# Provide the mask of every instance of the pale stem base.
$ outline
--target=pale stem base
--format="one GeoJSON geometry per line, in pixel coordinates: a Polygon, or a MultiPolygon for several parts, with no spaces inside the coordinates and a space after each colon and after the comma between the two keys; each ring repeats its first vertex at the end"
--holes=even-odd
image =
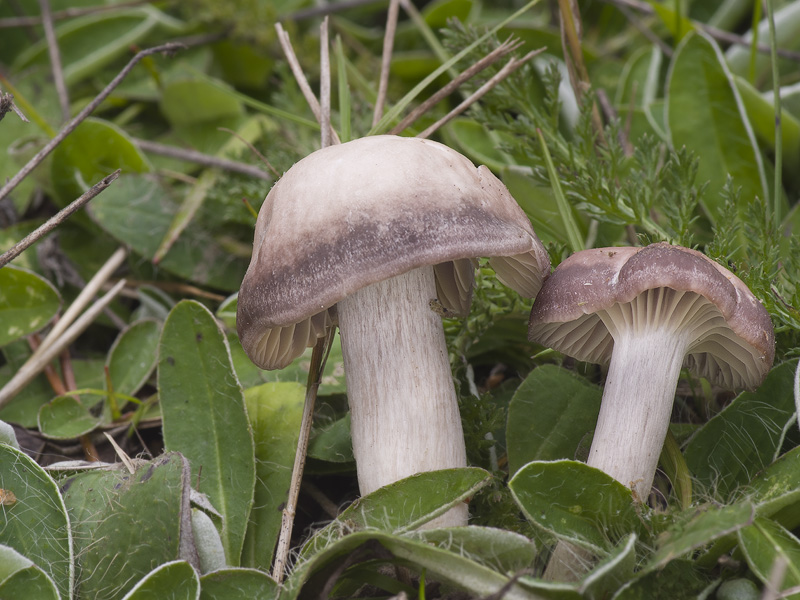
{"type": "MultiPolygon", "coordinates": [[[[436,297],[433,267],[424,267],[364,288],[338,303],[338,315],[351,415],[351,432],[361,494],[366,494],[388,484],[417,473],[447,468],[466,467],[466,455],[460,416],[440,317],[431,310],[430,301],[436,297]]],[[[467,521],[467,505],[459,505],[434,521],[435,526],[465,525],[467,521]]]]}
{"type": "Polygon", "coordinates": [[[687,346],[686,337],[661,329],[621,334],[616,339],[605,385],[601,407],[587,464],[603,471],[633,491],[639,501],[644,502],[648,497],[669,425],[675,392],[687,346]]]}

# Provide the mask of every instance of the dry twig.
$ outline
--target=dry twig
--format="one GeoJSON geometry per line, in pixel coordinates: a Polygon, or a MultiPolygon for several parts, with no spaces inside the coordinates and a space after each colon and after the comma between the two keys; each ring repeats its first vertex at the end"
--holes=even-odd
{"type": "Polygon", "coordinates": [[[120,173],[119,169],[109,175],[96,184],[77,199],[59,212],[0,256],[0,267],[7,264],[28,248],[61,224],[79,209],[108,187],[111,183],[117,179],[120,173]]]}
{"type": "Polygon", "coordinates": [[[239,173],[270,182],[273,178],[267,173],[255,166],[227,159],[217,157],[196,151],[163,144],[142,139],[134,138],[134,143],[143,151],[191,162],[208,167],[216,167],[228,171],[239,173]]]}
{"type": "Polygon", "coordinates": [[[48,47],[52,73],[62,115],[62,122],[68,121],[70,115],[69,100],[67,88],[64,77],[60,52],[53,24],[52,14],[50,6],[49,0],[39,0],[42,22],[48,47]]]}
{"type": "MultiPolygon", "coordinates": [[[[276,23],[275,28],[278,34],[278,38],[285,56],[295,78],[312,112],[319,123],[321,123],[321,109],[318,101],[310,87],[292,47],[288,34],[283,28],[280,23],[276,23]]],[[[341,143],[335,131],[330,129],[331,138],[336,144],[341,143]]]]}
{"type": "Polygon", "coordinates": [[[462,113],[470,106],[476,102],[510,74],[523,64],[543,51],[545,49],[540,49],[531,52],[520,59],[512,59],[494,76],[485,83],[477,90],[446,115],[415,137],[426,138],[457,116],[462,113]]]}
{"type": "Polygon", "coordinates": [[[381,68],[378,91],[373,117],[372,127],[375,127],[382,117],[386,98],[394,41],[398,19],[399,7],[399,0],[390,0],[383,45],[381,68]]]}
{"type": "Polygon", "coordinates": [[[186,47],[182,44],[172,42],[138,52],[112,81],[74,118],[67,123],[56,136],[49,141],[25,166],[0,189],[0,199],[4,198],[37,166],[82,122],[99,106],[124,79],[138,62],[145,57],[157,53],[173,53],[186,47]]]}

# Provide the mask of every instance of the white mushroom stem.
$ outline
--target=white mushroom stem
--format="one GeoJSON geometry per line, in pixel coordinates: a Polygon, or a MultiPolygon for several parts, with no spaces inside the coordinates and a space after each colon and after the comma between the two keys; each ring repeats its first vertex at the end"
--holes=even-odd
{"type": "MultiPolygon", "coordinates": [[[[361,494],[366,494],[395,481],[420,472],[466,466],[466,455],[459,411],[440,317],[431,310],[430,301],[436,297],[433,267],[423,267],[359,290],[338,303],[338,315],[351,415],[351,432],[361,494]]],[[[434,521],[435,526],[466,525],[468,509],[462,503],[434,521]]]]}
{"type": "Polygon", "coordinates": [[[648,328],[644,331],[622,330],[616,336],[599,415],[587,464],[603,471],[634,491],[639,501],[647,501],[669,424],[676,387],[688,345],[687,335],[670,331],[668,327],[648,328]]]}

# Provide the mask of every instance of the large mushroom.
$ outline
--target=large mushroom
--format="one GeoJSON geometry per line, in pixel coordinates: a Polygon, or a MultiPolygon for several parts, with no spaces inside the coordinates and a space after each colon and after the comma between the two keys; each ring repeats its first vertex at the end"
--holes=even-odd
{"type": "Polygon", "coordinates": [[[660,242],[646,247],[602,248],[577,252],[561,263],[543,286],[533,306],[529,326],[529,338],[582,361],[609,364],[597,425],[587,462],[630,488],[641,501],[647,500],[668,427],[681,367],[716,384],[732,389],[753,389],[760,385],[774,360],[774,332],[768,312],[743,282],[728,270],[697,251],[660,242]]]}
{"type": "MultiPolygon", "coordinates": [[[[239,293],[237,325],[242,345],[255,364],[264,369],[281,369],[316,341],[338,318],[347,380],[353,448],[362,495],[417,472],[466,466],[465,446],[440,315],[441,309],[461,316],[469,311],[474,270],[471,258],[487,256],[499,279],[527,297],[535,296],[549,270],[549,258],[526,217],[502,183],[484,166],[476,168],[468,159],[444,145],[427,140],[389,136],[373,136],[316,151],[293,166],[271,190],[262,207],[256,225],[253,256],[239,293]]],[[[466,507],[457,507],[437,524],[466,524],[466,507]]]]}

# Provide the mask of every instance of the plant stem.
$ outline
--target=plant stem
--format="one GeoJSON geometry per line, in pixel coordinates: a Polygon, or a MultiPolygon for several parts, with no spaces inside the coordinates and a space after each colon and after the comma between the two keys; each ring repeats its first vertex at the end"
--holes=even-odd
{"type": "MultiPolygon", "coordinates": [[[[777,45],[773,4],[772,0],[766,0],[769,25],[773,92],[775,116],[775,156],[774,179],[772,224],[775,232],[780,228],[781,218],[782,162],[782,115],[779,74],[777,55],[777,45]]],[[[758,30],[756,25],[754,32],[758,30]]]]}

